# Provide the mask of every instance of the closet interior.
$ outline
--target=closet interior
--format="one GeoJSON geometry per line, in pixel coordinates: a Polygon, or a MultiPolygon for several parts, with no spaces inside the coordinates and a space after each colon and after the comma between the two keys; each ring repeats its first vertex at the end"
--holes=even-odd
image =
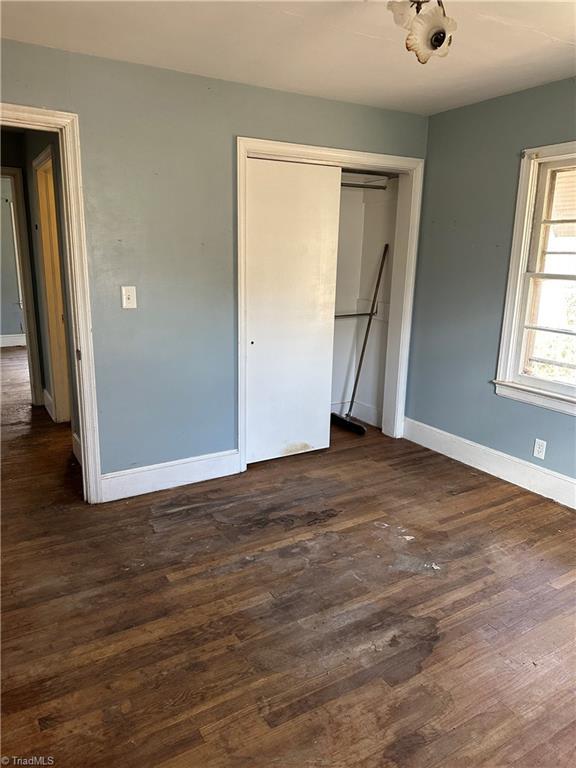
{"type": "Polygon", "coordinates": [[[352,416],[373,426],[381,427],[386,346],[390,302],[391,274],[398,193],[398,176],[342,170],[337,263],[331,411],[341,415],[348,413],[357,369],[385,244],[389,243],[389,250],[378,292],[377,301],[356,392],[352,416]]]}

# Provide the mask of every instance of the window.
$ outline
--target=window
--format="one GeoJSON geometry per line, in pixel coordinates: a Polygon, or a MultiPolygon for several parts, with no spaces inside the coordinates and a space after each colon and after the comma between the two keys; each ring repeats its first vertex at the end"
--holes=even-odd
{"type": "Polygon", "coordinates": [[[521,167],[511,260],[498,371],[495,386],[498,394],[556,410],[576,414],[576,142],[525,151],[521,167]]]}

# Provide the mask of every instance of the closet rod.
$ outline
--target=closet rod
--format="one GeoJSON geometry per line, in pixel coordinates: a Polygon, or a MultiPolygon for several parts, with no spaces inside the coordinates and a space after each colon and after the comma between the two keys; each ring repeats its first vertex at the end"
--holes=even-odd
{"type": "Polygon", "coordinates": [[[367,189],[382,190],[386,190],[388,186],[383,186],[366,184],[354,183],[342,182],[341,185],[342,187],[353,188],[367,189]]]}
{"type": "Polygon", "coordinates": [[[339,314],[335,315],[335,318],[340,318],[361,317],[366,317],[370,316],[371,312],[366,312],[362,313],[353,313],[339,314]]]}
{"type": "Polygon", "coordinates": [[[384,171],[376,171],[374,170],[358,169],[342,167],[342,173],[351,174],[355,174],[364,176],[368,176],[385,177],[388,179],[394,179],[399,177],[399,173],[391,173],[384,171]]]}

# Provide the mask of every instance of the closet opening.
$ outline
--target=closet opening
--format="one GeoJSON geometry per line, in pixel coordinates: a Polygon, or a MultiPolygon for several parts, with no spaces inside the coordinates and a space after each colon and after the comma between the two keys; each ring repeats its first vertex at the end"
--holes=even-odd
{"type": "Polygon", "coordinates": [[[398,197],[398,175],[342,169],[336,285],[334,336],[332,374],[332,413],[342,416],[350,413],[353,420],[382,429],[383,423],[383,408],[386,356],[390,307],[391,282],[398,197]],[[385,248],[389,244],[377,293],[376,288],[385,248]],[[370,316],[373,305],[375,310],[370,323],[370,316]],[[351,408],[351,398],[355,393],[354,402],[351,408]]]}
{"type": "Polygon", "coordinates": [[[331,413],[348,414],[368,319],[372,321],[352,415],[362,423],[374,426],[390,437],[401,437],[404,431],[406,387],[424,160],[240,137],[238,143],[238,447],[240,472],[253,463],[329,448],[331,440],[331,413]],[[375,287],[385,245],[390,246],[375,301],[375,287]]]}

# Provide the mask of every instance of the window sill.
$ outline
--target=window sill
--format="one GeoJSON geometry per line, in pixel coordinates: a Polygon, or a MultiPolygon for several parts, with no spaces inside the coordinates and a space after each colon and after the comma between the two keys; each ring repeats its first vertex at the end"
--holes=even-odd
{"type": "Polygon", "coordinates": [[[537,388],[533,388],[514,382],[508,381],[494,380],[496,394],[502,396],[571,415],[576,415],[576,399],[556,393],[547,392],[537,388]]]}

